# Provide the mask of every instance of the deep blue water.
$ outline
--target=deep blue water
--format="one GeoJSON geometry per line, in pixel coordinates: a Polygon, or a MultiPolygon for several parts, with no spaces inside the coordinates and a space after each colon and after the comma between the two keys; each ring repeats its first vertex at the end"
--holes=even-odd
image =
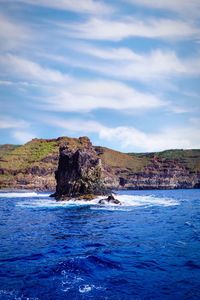
{"type": "Polygon", "coordinates": [[[94,203],[90,205],[82,202],[78,204],[69,203],[69,204],[58,203],[44,194],[0,194],[0,300],[21,299],[26,300],[95,299],[121,299],[182,299],[200,299],[200,190],[177,190],[173,191],[134,191],[120,192],[119,198],[124,204],[120,207],[100,207],[94,203]]]}

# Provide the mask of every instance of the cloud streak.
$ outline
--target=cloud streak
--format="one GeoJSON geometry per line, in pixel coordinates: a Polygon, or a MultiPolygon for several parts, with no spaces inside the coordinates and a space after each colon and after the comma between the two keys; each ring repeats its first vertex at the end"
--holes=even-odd
{"type": "Polygon", "coordinates": [[[30,42],[30,30],[26,28],[20,24],[12,18],[7,17],[6,15],[0,14],[0,29],[1,27],[0,34],[0,38],[1,42],[0,45],[0,49],[1,51],[18,49],[24,47],[29,40],[30,42]]]}
{"type": "Polygon", "coordinates": [[[132,88],[127,85],[117,81],[105,80],[79,80],[75,79],[69,84],[62,88],[56,89],[51,93],[54,93],[54,96],[48,96],[45,98],[43,103],[40,107],[47,110],[59,111],[72,112],[88,112],[99,109],[107,109],[118,110],[130,113],[133,113],[138,110],[143,110],[154,109],[162,107],[168,104],[157,97],[148,93],[140,92],[132,88]]]}
{"type": "Polygon", "coordinates": [[[200,32],[199,28],[189,23],[179,20],[155,18],[146,18],[145,21],[137,18],[129,17],[121,20],[117,20],[98,18],[93,17],[85,22],[69,23],[57,23],[57,27],[58,26],[63,29],[63,34],[70,37],[79,39],[98,40],[102,40],[119,41],[127,38],[134,37],[140,37],[152,39],[162,39],[166,40],[183,39],[194,39],[200,37],[200,32]]]}
{"type": "Polygon", "coordinates": [[[36,137],[37,136],[33,133],[23,130],[16,130],[12,132],[12,135],[15,140],[19,143],[23,144],[27,142],[36,137]]]}
{"type": "Polygon", "coordinates": [[[4,71],[4,73],[6,73],[10,75],[10,76],[15,75],[17,78],[26,80],[35,80],[41,82],[52,83],[50,82],[58,83],[62,83],[66,82],[69,78],[66,73],[65,75],[59,71],[50,69],[51,68],[43,67],[39,64],[27,59],[15,55],[9,54],[5,54],[7,55],[1,55],[0,58],[0,66],[4,71]]]}
{"type": "Polygon", "coordinates": [[[89,44],[83,44],[79,43],[71,46],[73,50],[87,55],[96,59],[95,63],[88,58],[87,60],[79,59],[75,61],[71,60],[66,60],[66,63],[83,68],[96,71],[102,74],[122,79],[137,80],[144,82],[151,81],[157,79],[162,79],[166,78],[168,79],[180,76],[198,76],[200,73],[200,56],[194,57],[180,58],[176,55],[175,51],[162,49],[155,49],[149,53],[139,54],[128,48],[109,48],[96,47],[89,44]]]}
{"type": "Polygon", "coordinates": [[[184,14],[186,16],[190,15],[195,16],[199,16],[200,4],[199,0],[190,0],[192,1],[184,0],[175,0],[177,1],[169,0],[161,0],[163,1],[157,0],[150,0],[152,1],[146,0],[127,0],[125,1],[131,4],[136,5],[137,5],[149,8],[156,9],[166,10],[180,14],[184,14]]]}
{"type": "Polygon", "coordinates": [[[1,116],[0,121],[0,129],[11,129],[28,127],[29,125],[29,123],[23,120],[21,120],[10,117],[1,116]]]}
{"type": "Polygon", "coordinates": [[[97,14],[107,14],[112,12],[113,8],[109,5],[102,1],[86,0],[77,0],[75,1],[69,0],[22,0],[16,0],[13,2],[23,3],[28,5],[32,5],[37,6],[46,7],[54,9],[70,11],[78,13],[97,14]]]}
{"type": "Polygon", "coordinates": [[[74,78],[55,70],[43,67],[35,62],[12,55],[6,55],[6,57],[0,57],[0,63],[9,74],[14,74],[16,79],[28,81],[32,82],[32,80],[36,81],[39,85],[34,87],[41,96],[38,98],[39,102],[39,107],[48,110],[74,112],[87,112],[99,109],[110,109],[128,111],[154,109],[168,105],[164,101],[149,93],[140,92],[133,88],[121,82],[112,80],[90,80],[74,78]]]}
{"type": "Polygon", "coordinates": [[[60,119],[52,119],[48,121],[54,125],[71,132],[81,134],[90,133],[96,133],[101,141],[115,141],[121,145],[121,150],[125,151],[129,151],[133,149],[138,149],[138,151],[159,151],[169,149],[192,149],[200,148],[200,143],[197,138],[200,133],[200,129],[198,129],[191,124],[184,128],[178,127],[169,127],[161,128],[159,131],[151,133],[147,133],[138,129],[134,127],[120,126],[114,128],[105,126],[98,122],[94,121],[87,121],[83,119],[70,119],[66,120],[60,119]]]}

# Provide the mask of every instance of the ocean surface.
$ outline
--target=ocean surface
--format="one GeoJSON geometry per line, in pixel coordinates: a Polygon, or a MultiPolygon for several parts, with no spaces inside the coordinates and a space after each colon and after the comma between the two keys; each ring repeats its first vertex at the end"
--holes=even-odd
{"type": "Polygon", "coordinates": [[[96,299],[131,300],[150,299],[169,300],[200,299],[200,190],[170,190],[168,191],[120,191],[116,198],[122,201],[122,206],[99,206],[96,199],[90,203],[82,201],[76,202],[58,203],[46,194],[30,192],[6,193],[0,192],[0,300],[27,300],[96,299]]]}

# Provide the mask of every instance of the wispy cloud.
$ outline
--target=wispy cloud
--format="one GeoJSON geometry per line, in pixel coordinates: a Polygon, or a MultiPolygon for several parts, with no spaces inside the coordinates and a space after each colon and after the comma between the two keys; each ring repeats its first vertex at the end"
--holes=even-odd
{"type": "Polygon", "coordinates": [[[30,41],[30,36],[31,38],[30,30],[26,28],[20,24],[12,18],[7,17],[6,15],[0,14],[0,39],[1,41],[0,46],[0,50],[9,50],[18,49],[22,47],[29,41],[30,41]]]}
{"type": "Polygon", "coordinates": [[[1,116],[0,119],[0,129],[22,128],[30,126],[29,125],[29,123],[23,120],[21,120],[10,117],[1,116]]]}
{"type": "Polygon", "coordinates": [[[95,71],[105,75],[109,75],[117,78],[143,81],[143,82],[166,78],[168,79],[173,78],[176,76],[196,76],[200,74],[200,56],[194,57],[179,58],[175,51],[156,48],[149,53],[137,53],[128,48],[114,48],[98,47],[88,44],[77,43],[70,46],[73,50],[87,55],[96,59],[95,64],[93,60],[87,59],[67,60],[63,59],[66,63],[95,71]]]}
{"type": "Polygon", "coordinates": [[[33,133],[23,130],[16,130],[12,132],[12,135],[16,142],[17,141],[18,143],[22,143],[22,144],[27,142],[36,137],[37,136],[33,133]]]}
{"type": "Polygon", "coordinates": [[[69,78],[66,74],[61,73],[60,71],[51,69],[47,67],[43,67],[39,64],[28,59],[23,58],[15,55],[7,54],[5,55],[0,55],[0,67],[5,71],[3,72],[8,74],[12,77],[13,75],[17,77],[18,79],[31,80],[35,80],[40,82],[44,82],[48,83],[52,82],[57,83],[62,83],[66,82],[69,78]]]}
{"type": "Polygon", "coordinates": [[[3,65],[4,69],[12,77],[14,73],[16,79],[28,81],[35,80],[42,85],[38,87],[37,94],[41,95],[38,99],[40,103],[38,107],[48,110],[74,112],[87,112],[98,109],[109,109],[129,111],[140,110],[153,109],[167,105],[164,101],[149,93],[140,92],[133,88],[121,82],[112,80],[90,80],[74,78],[55,70],[43,67],[35,62],[12,55],[6,55],[6,60],[4,56],[0,57],[0,65],[3,65]]]}
{"type": "Polygon", "coordinates": [[[93,40],[105,40],[120,41],[120,40],[132,37],[139,37],[170,40],[171,39],[191,39],[200,37],[200,32],[199,28],[189,23],[179,20],[155,18],[146,18],[145,21],[140,19],[131,17],[126,18],[121,20],[117,20],[98,18],[91,18],[85,22],[69,23],[57,23],[57,25],[64,29],[62,33],[73,38],[93,40]]]}
{"type": "Polygon", "coordinates": [[[192,1],[184,0],[175,0],[177,1],[169,0],[161,0],[163,1],[157,0],[150,0],[152,1],[146,0],[126,0],[126,2],[128,2],[134,5],[137,5],[146,7],[154,9],[158,9],[167,10],[171,12],[175,12],[179,14],[182,14],[188,17],[191,16],[197,16],[199,17],[200,4],[199,0],[190,0],[192,1]]]}
{"type": "Polygon", "coordinates": [[[69,0],[22,0],[14,0],[13,2],[23,3],[25,4],[38,6],[42,6],[55,9],[64,10],[81,13],[100,14],[107,14],[113,11],[113,8],[105,2],[96,0],[77,0],[75,1],[69,0]]]}
{"type": "Polygon", "coordinates": [[[166,103],[157,97],[148,93],[140,92],[134,89],[123,83],[117,81],[105,80],[82,80],[74,79],[71,83],[62,88],[57,89],[50,91],[56,95],[52,96],[48,96],[45,98],[41,107],[47,110],[61,111],[72,112],[88,112],[93,110],[102,109],[108,109],[125,111],[132,112],[136,110],[141,110],[154,109],[168,105],[166,103]]]}
{"type": "Polygon", "coordinates": [[[36,134],[32,132],[31,133],[30,126],[31,124],[28,122],[22,119],[12,117],[8,116],[1,116],[0,119],[0,130],[6,130],[7,134],[12,136],[12,139],[13,137],[15,143],[19,143],[21,144],[29,141],[33,138],[36,137],[36,134]]]}
{"type": "Polygon", "coordinates": [[[99,122],[93,121],[87,121],[83,119],[70,119],[66,120],[58,119],[52,119],[48,121],[54,125],[71,132],[80,134],[91,133],[96,133],[101,141],[114,141],[119,143],[122,151],[129,151],[133,149],[138,149],[138,151],[158,151],[168,149],[187,149],[198,148],[200,147],[200,143],[197,138],[200,134],[200,129],[197,129],[192,123],[184,128],[180,127],[168,127],[162,128],[158,131],[150,133],[143,131],[139,130],[135,127],[119,126],[114,128],[105,126],[99,122]]]}

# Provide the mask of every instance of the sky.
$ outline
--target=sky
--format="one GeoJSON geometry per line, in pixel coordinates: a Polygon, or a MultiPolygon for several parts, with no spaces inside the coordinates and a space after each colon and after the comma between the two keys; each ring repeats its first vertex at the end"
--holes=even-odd
{"type": "Polygon", "coordinates": [[[143,152],[160,151],[168,149],[196,149],[200,147],[200,0],[59,0],[0,0],[0,100],[1,104],[0,119],[0,144],[8,143],[19,144],[27,142],[33,138],[56,138],[60,136],[68,136],[73,137],[88,136],[95,145],[101,145],[124,152],[143,152]]]}

